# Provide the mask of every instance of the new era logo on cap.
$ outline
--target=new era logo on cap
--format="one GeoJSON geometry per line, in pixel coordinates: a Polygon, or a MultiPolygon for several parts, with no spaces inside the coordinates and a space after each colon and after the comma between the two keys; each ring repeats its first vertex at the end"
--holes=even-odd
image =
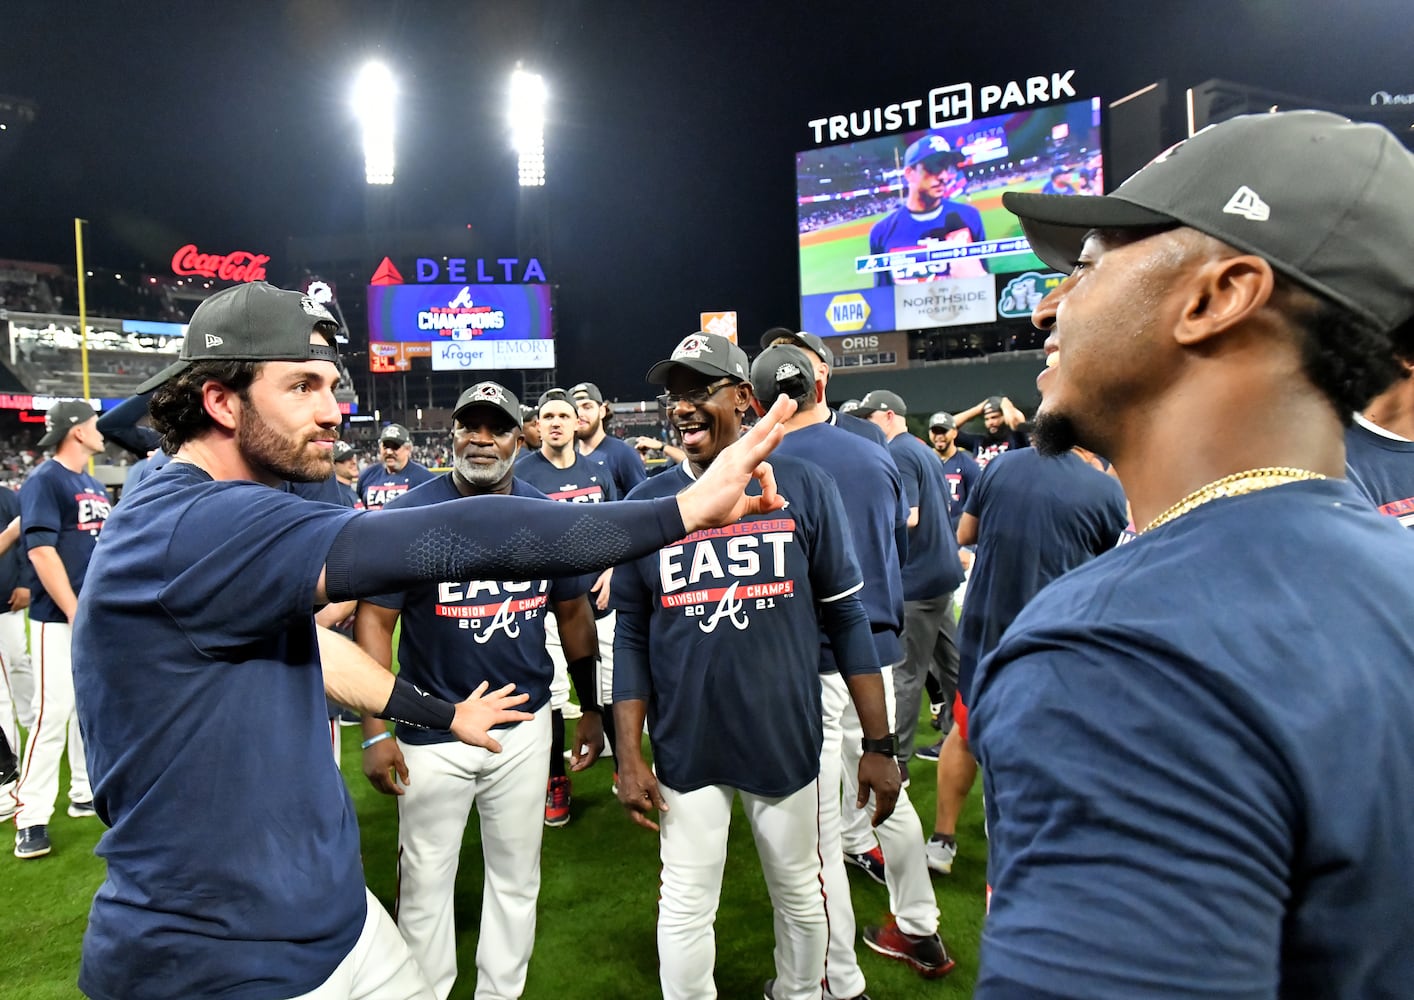
{"type": "Polygon", "coordinates": [[[1255,222],[1264,222],[1270,218],[1270,208],[1255,191],[1243,184],[1236,190],[1223,208],[1223,212],[1241,216],[1255,222]]]}
{"type": "Polygon", "coordinates": [[[209,349],[223,344],[224,340],[220,337],[212,334],[207,334],[205,337],[205,346],[209,349]]]}

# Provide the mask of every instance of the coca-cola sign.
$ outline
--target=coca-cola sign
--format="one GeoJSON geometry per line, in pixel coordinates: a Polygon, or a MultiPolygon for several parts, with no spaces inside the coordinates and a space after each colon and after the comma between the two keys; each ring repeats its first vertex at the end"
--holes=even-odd
{"type": "Polygon", "coordinates": [[[189,244],[180,248],[172,257],[172,271],[178,275],[194,275],[224,280],[249,282],[267,279],[265,266],[270,260],[270,256],[246,251],[233,251],[224,255],[201,253],[195,245],[189,244]]]}

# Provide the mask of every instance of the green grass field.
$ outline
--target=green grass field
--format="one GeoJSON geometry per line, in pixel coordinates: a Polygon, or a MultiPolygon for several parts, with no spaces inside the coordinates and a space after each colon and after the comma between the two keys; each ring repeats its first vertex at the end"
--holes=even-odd
{"type": "MultiPolygon", "coordinates": [[[[612,761],[606,760],[574,778],[573,819],[567,827],[545,831],[537,938],[524,997],[600,1000],[658,995],[655,919],[659,867],[656,836],[631,824],[610,792],[612,761]]],[[[103,878],[103,865],[92,853],[103,827],[97,819],[70,820],[61,805],[49,827],[55,850],[47,857],[20,862],[6,849],[0,860],[0,941],[0,996],[37,1000],[74,998],[80,946],[91,897],[103,878]]],[[[927,983],[902,964],[875,955],[861,942],[857,948],[872,997],[964,998],[972,995],[983,909],[985,870],[980,797],[975,789],[958,833],[962,851],[954,876],[934,878],[945,939],[959,966],[947,979],[927,983]]],[[[738,809],[733,820],[717,932],[717,985],[722,998],[758,997],[763,980],[773,975],[771,909],[747,824],[738,809]]],[[[368,886],[388,906],[395,893],[396,809],[394,801],[373,791],[361,774],[358,728],[341,729],[343,767],[359,817],[368,886]]],[[[472,998],[482,881],[479,838],[474,822],[467,831],[457,888],[460,976],[451,997],[472,998]]],[[[860,927],[887,917],[887,891],[851,868],[853,900],[860,927]]],[[[927,762],[914,761],[910,793],[927,832],[931,832],[935,798],[933,773],[927,762]]],[[[923,719],[919,740],[935,735],[923,719]]],[[[276,774],[273,780],[298,780],[298,775],[276,774]]],[[[3,828],[12,839],[13,822],[3,828]]]]}
{"type": "MultiPolygon", "coordinates": [[[[868,238],[871,227],[887,213],[880,213],[865,219],[843,223],[802,235],[799,242],[801,294],[806,295],[872,287],[872,276],[859,276],[854,269],[855,258],[869,253],[868,238]]],[[[1001,206],[1000,188],[973,192],[960,200],[975,205],[981,213],[986,233],[991,240],[1022,235],[1019,220],[1001,206]]],[[[1033,253],[997,259],[993,268],[1004,267],[1007,273],[1049,269],[1033,253]]],[[[1005,189],[1017,191],[1038,191],[1046,181],[1038,180],[1005,189]]]]}

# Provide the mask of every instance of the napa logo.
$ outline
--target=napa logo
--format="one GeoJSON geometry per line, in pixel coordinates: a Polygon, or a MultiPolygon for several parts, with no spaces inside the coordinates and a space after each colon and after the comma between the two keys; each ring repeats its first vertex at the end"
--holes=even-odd
{"type": "Polygon", "coordinates": [[[1053,272],[1044,273],[1029,271],[1015,277],[1008,282],[998,299],[997,312],[1001,318],[1028,318],[1046,295],[1064,281],[1066,275],[1053,272]]]}
{"type": "Polygon", "coordinates": [[[826,317],[832,328],[839,333],[863,330],[872,310],[862,294],[856,292],[834,296],[826,308],[826,317]]]}

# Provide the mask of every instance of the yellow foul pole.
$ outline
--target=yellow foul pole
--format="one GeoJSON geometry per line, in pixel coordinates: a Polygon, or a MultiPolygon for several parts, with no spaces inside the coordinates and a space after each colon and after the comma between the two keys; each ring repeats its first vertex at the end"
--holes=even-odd
{"type": "MultiPolygon", "coordinates": [[[[75,218],[74,223],[78,293],[78,300],[81,346],[82,392],[86,402],[90,397],[90,389],[87,332],[86,297],[86,274],[83,244],[83,225],[85,220],[75,218]]],[[[91,476],[94,471],[91,455],[88,461],[88,471],[91,476]]]]}

